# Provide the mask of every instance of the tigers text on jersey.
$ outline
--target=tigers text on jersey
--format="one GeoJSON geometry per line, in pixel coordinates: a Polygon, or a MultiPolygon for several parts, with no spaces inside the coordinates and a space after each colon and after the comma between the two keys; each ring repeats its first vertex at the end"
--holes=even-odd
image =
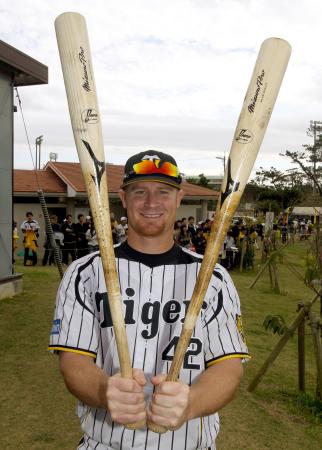
{"type": "MultiPolygon", "coordinates": [[[[176,245],[169,251],[160,255],[149,255],[136,252],[125,242],[115,248],[120,288],[123,301],[125,321],[132,367],[142,369],[148,381],[145,393],[148,403],[152,393],[151,376],[168,372],[203,257],[176,245]]],[[[100,256],[98,252],[84,257],[71,264],[62,281],[57,297],[54,321],[49,346],[51,350],[76,352],[94,357],[96,365],[111,375],[119,371],[119,362],[100,256]]],[[[190,385],[206,368],[219,361],[230,358],[246,358],[248,354],[242,331],[239,298],[230,277],[224,268],[217,264],[213,275],[180,372],[180,379],[190,385]]],[[[137,449],[160,450],[164,449],[183,450],[214,448],[214,441],[219,430],[219,419],[217,414],[188,421],[180,429],[160,435],[145,429],[132,431],[112,421],[107,411],[80,403],[78,409],[86,445],[79,448],[124,450],[137,449]]]]}

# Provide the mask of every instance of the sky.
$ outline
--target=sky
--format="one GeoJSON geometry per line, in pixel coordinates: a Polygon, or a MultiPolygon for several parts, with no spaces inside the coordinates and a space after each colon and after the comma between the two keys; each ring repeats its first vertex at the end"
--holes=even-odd
{"type": "Polygon", "coordinates": [[[136,152],[152,149],[168,152],[176,158],[181,172],[187,175],[221,175],[223,171],[223,155],[227,158],[243,101],[260,46],[264,39],[275,36],[285,39],[292,45],[291,59],[254,169],[275,167],[284,170],[294,167],[287,158],[278,155],[285,150],[299,150],[303,144],[313,144],[306,132],[311,120],[322,120],[322,60],[320,52],[322,39],[322,3],[318,0],[107,0],[31,0],[0,0],[0,39],[49,67],[49,85],[19,87],[19,93],[31,148],[30,153],[20,111],[15,114],[14,161],[15,168],[32,169],[35,152],[35,138],[43,134],[42,153],[42,165],[48,161],[50,152],[58,153],[58,162],[79,161],[73,139],[54,28],[54,19],[65,11],[75,11],[84,15],[87,23],[101,116],[106,161],[116,164],[124,164],[127,158],[136,152]]]}

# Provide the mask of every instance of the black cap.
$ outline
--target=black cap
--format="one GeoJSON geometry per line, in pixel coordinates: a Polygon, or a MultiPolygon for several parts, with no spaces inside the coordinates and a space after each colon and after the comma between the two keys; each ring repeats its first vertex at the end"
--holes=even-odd
{"type": "Polygon", "coordinates": [[[124,168],[124,176],[121,188],[123,188],[135,182],[144,181],[153,181],[167,184],[179,189],[182,181],[182,178],[179,172],[175,159],[170,155],[154,150],[148,150],[132,156],[127,161],[124,168]]]}

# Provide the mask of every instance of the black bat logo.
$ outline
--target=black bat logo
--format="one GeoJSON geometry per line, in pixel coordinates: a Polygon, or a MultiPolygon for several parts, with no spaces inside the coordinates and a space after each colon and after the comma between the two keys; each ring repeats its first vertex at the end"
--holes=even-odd
{"type": "Polygon", "coordinates": [[[231,160],[229,157],[228,162],[228,167],[227,182],[225,191],[221,193],[220,206],[221,208],[225,200],[232,192],[236,192],[238,190],[240,183],[233,180],[231,176],[231,160]]]}
{"type": "Polygon", "coordinates": [[[96,157],[89,143],[83,140],[82,140],[92,159],[94,164],[96,173],[96,177],[95,178],[92,174],[92,178],[95,184],[99,183],[98,184],[98,188],[100,189],[100,185],[102,176],[105,170],[105,162],[99,161],[96,157]]]}

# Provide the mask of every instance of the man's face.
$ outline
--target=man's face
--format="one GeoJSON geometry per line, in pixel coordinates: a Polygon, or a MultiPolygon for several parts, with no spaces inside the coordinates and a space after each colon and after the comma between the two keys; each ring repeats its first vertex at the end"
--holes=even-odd
{"type": "Polygon", "coordinates": [[[126,190],[120,190],[120,196],[124,208],[127,209],[128,223],[129,234],[134,233],[139,236],[154,237],[160,236],[167,232],[171,237],[173,233],[173,227],[176,216],[176,211],[179,206],[184,193],[180,190],[160,182],[150,182],[138,182],[127,186],[126,190]]]}
{"type": "Polygon", "coordinates": [[[28,214],[27,217],[27,221],[30,222],[33,220],[33,215],[32,214],[28,214]]]}
{"type": "Polygon", "coordinates": [[[84,223],[84,216],[80,216],[79,219],[79,223],[82,224],[84,223]]]}

